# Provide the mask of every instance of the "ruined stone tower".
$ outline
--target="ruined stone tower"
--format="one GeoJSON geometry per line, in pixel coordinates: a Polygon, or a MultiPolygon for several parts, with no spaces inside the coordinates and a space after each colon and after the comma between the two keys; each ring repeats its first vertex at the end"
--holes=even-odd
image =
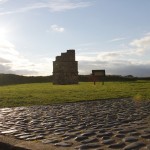
{"type": "Polygon", "coordinates": [[[68,84],[78,84],[78,63],[79,62],[75,61],[75,50],[70,49],[72,50],[67,50],[67,52],[65,53],[61,53],[61,56],[56,56],[56,60],[54,61],[53,62],[53,84],[67,85],[68,84]]]}

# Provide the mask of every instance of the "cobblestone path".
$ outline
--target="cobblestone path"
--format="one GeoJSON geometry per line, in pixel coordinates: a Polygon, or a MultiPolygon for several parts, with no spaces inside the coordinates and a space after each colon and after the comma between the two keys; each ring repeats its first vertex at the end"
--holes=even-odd
{"type": "Polygon", "coordinates": [[[94,101],[71,103],[61,104],[46,106],[19,107],[11,108],[0,108],[0,135],[11,136],[15,138],[27,141],[33,141],[35,140],[41,142],[46,145],[49,144],[54,145],[57,147],[70,147],[70,149],[89,150],[87,149],[96,150],[110,149],[137,150],[150,150],[150,101],[136,102],[130,99],[116,99],[114,100],[106,100],[94,101]]]}

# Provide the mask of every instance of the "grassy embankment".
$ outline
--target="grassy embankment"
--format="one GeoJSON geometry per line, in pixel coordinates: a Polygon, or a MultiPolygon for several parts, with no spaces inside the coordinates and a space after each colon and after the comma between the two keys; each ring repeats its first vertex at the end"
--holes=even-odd
{"type": "Polygon", "coordinates": [[[82,82],[77,85],[54,85],[51,83],[44,83],[24,84],[16,85],[4,86],[0,86],[0,107],[24,106],[35,105],[45,105],[55,103],[71,102],[89,100],[111,99],[114,98],[124,98],[129,97],[133,98],[137,100],[150,100],[150,81],[137,81],[133,82],[106,82],[103,86],[102,83],[96,83],[96,85],[92,85],[94,84],[90,82],[86,82],[84,83],[82,82]]]}

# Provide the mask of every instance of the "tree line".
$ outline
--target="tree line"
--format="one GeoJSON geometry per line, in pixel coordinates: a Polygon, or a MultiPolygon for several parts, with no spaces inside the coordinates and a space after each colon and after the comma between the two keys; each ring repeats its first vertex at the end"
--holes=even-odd
{"type": "MultiPolygon", "coordinates": [[[[53,75],[49,76],[24,76],[12,74],[0,74],[0,85],[6,85],[17,84],[34,83],[41,83],[52,82],[53,75]]],[[[116,75],[108,75],[104,77],[95,77],[95,81],[98,82],[102,82],[102,81],[106,82],[111,81],[128,81],[145,80],[150,80],[150,77],[135,77],[131,75],[126,76],[116,75]]],[[[93,82],[94,80],[93,76],[91,75],[80,75],[78,76],[79,82],[93,82]]]]}
{"type": "Polygon", "coordinates": [[[22,76],[13,74],[0,74],[0,85],[5,85],[18,84],[33,83],[42,83],[51,82],[52,80],[52,76],[28,76],[30,77],[26,76],[22,76]]]}

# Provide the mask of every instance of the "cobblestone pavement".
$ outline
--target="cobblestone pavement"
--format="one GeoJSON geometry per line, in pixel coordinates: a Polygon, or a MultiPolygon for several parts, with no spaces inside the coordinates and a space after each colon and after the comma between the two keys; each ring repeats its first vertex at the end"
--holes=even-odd
{"type": "Polygon", "coordinates": [[[94,101],[71,103],[61,104],[46,106],[19,107],[11,108],[0,108],[0,134],[2,135],[11,136],[15,138],[27,141],[33,141],[35,140],[41,142],[46,145],[49,144],[54,145],[57,147],[70,147],[70,149],[84,150],[89,149],[95,150],[110,149],[118,149],[129,150],[133,149],[150,150],[150,101],[136,102],[130,99],[117,99],[113,100],[106,100],[94,101]]]}

